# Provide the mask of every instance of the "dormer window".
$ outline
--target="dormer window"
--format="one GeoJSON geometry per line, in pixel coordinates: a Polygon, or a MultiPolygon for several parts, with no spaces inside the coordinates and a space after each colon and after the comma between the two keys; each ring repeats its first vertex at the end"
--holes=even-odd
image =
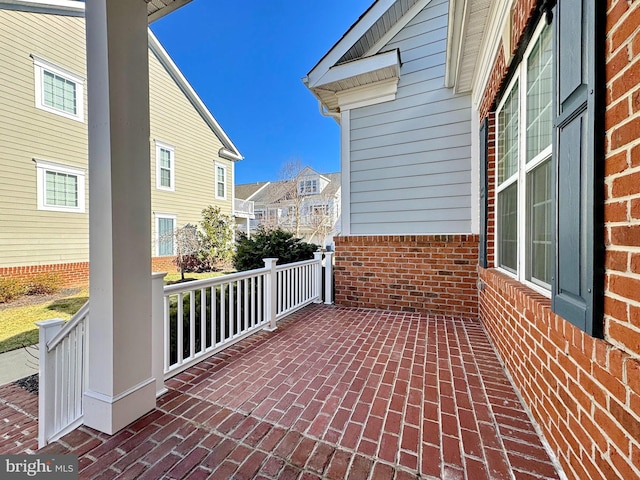
{"type": "Polygon", "coordinates": [[[318,179],[308,179],[299,181],[299,190],[300,194],[306,195],[313,194],[318,194],[318,179]]]}

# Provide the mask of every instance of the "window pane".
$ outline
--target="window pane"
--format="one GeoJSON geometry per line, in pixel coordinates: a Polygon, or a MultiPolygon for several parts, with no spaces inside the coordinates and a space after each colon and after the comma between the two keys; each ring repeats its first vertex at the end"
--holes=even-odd
{"type": "Polygon", "coordinates": [[[162,168],[170,169],[171,167],[171,152],[168,150],[161,148],[160,151],[160,164],[162,168]]]}
{"type": "Polygon", "coordinates": [[[552,253],[551,231],[552,225],[551,198],[551,163],[549,159],[527,174],[527,211],[529,232],[528,233],[529,244],[527,249],[528,279],[546,286],[551,285],[552,253]]]}
{"type": "Polygon", "coordinates": [[[158,218],[158,246],[159,244],[158,252],[160,256],[166,256],[173,255],[174,249],[174,219],[170,218],[158,218]]]}
{"type": "Polygon", "coordinates": [[[45,171],[45,204],[49,206],[78,207],[78,180],[77,176],[68,174],[51,171],[45,171]]]}
{"type": "Polygon", "coordinates": [[[519,82],[516,82],[508,96],[498,116],[498,181],[500,185],[512,175],[517,172],[518,162],[518,113],[519,107],[518,94],[519,82]]]}
{"type": "Polygon", "coordinates": [[[499,237],[499,265],[515,273],[517,270],[517,213],[517,183],[514,183],[498,194],[499,237]]]}
{"type": "Polygon", "coordinates": [[[217,173],[217,178],[216,182],[217,194],[218,197],[224,197],[225,195],[225,169],[221,167],[217,167],[216,171],[217,173]]]}
{"type": "Polygon", "coordinates": [[[171,187],[171,172],[169,169],[161,168],[160,172],[161,176],[161,186],[169,188],[171,187]]]}
{"type": "Polygon", "coordinates": [[[547,26],[543,30],[534,47],[528,61],[527,72],[527,161],[531,160],[551,144],[552,133],[552,41],[551,28],[547,26]]]}
{"type": "Polygon", "coordinates": [[[47,71],[43,71],[43,101],[45,105],[74,115],[77,113],[76,98],[76,84],[73,82],[47,71]]]}

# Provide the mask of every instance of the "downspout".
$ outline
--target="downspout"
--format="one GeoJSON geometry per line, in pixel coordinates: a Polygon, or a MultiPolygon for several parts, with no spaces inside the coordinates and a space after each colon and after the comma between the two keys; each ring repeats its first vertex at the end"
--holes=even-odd
{"type": "Polygon", "coordinates": [[[322,100],[318,100],[318,104],[320,113],[323,116],[332,118],[339,122],[340,117],[340,113],[338,112],[333,112],[329,110],[325,110],[325,109],[321,101],[322,100]]]}

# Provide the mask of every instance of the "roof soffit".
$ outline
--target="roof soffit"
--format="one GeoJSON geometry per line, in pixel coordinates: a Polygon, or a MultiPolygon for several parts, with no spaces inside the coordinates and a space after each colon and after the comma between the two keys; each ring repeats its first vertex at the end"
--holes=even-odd
{"type": "Polygon", "coordinates": [[[484,85],[487,68],[491,68],[498,43],[508,15],[506,15],[512,2],[511,0],[452,0],[450,5],[449,16],[446,69],[447,85],[454,88],[457,93],[467,93],[484,85]]]}
{"type": "MultiPolygon", "coordinates": [[[[7,8],[22,9],[35,12],[58,14],[76,15],[84,11],[84,1],[74,0],[1,0],[0,7],[7,8]]],[[[146,0],[148,17],[150,23],[189,3],[192,0],[146,0]]]]}

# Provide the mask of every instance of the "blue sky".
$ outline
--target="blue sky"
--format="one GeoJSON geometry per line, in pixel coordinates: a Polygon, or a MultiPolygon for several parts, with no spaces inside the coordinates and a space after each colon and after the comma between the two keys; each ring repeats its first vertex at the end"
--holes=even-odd
{"type": "Polygon", "coordinates": [[[249,0],[241,2],[215,2],[211,0],[193,0],[190,4],[153,23],[151,28],[214,116],[246,159],[236,163],[236,184],[278,179],[278,173],[283,163],[293,159],[324,173],[339,171],[339,126],[333,119],[321,116],[315,99],[300,80],[338,40],[374,0],[249,0]]]}

